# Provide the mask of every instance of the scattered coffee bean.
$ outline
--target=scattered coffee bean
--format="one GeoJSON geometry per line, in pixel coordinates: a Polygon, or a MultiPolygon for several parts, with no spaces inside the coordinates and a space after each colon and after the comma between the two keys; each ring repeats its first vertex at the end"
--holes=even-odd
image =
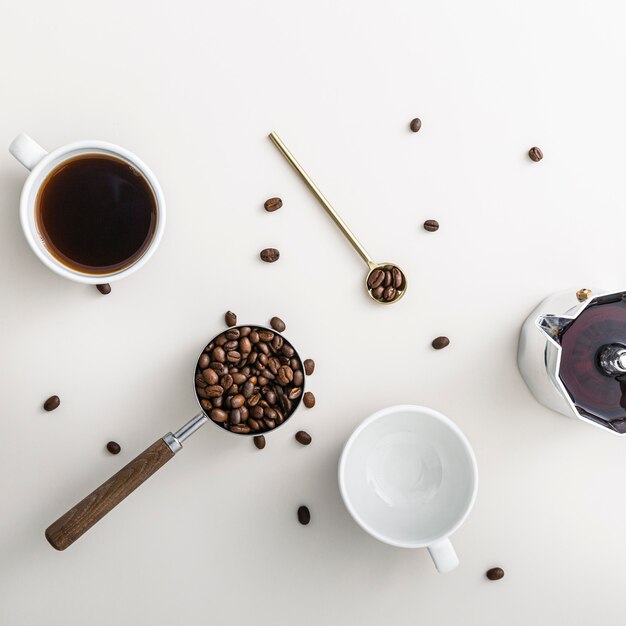
{"type": "Polygon", "coordinates": [[[421,129],[421,120],[418,118],[414,118],[410,123],[410,127],[411,131],[416,133],[417,132],[421,129]]]}
{"type": "Polygon", "coordinates": [[[283,333],[286,328],[286,326],[283,320],[278,317],[274,316],[270,321],[270,324],[272,328],[278,332],[283,333]]]}
{"type": "Polygon", "coordinates": [[[439,336],[433,340],[431,345],[434,349],[438,350],[442,349],[446,347],[450,344],[450,340],[447,337],[443,336],[439,336]]]}
{"type": "Polygon", "coordinates": [[[305,392],[304,396],[303,397],[303,404],[308,408],[312,408],[315,406],[316,400],[314,394],[311,392],[305,392]]]}
{"type": "Polygon", "coordinates": [[[265,449],[264,448],[266,444],[264,435],[258,435],[253,438],[254,444],[259,450],[265,449]]]}
{"type": "Polygon", "coordinates": [[[231,311],[227,311],[225,315],[225,322],[227,326],[231,327],[236,325],[237,323],[237,318],[236,314],[231,311]]]}
{"type": "Polygon", "coordinates": [[[304,506],[299,506],[297,513],[298,521],[303,525],[308,525],[310,521],[311,517],[308,507],[304,506]]]}
{"type": "Polygon", "coordinates": [[[300,402],[304,380],[304,367],[292,346],[279,333],[274,322],[274,330],[256,327],[232,327],[222,333],[209,343],[198,361],[195,379],[196,393],[203,409],[214,422],[232,432],[257,435],[275,428],[289,418],[300,402]]]}
{"type": "Polygon", "coordinates": [[[532,147],[529,151],[528,154],[531,160],[535,162],[539,162],[543,158],[543,154],[540,148],[536,147],[532,147]]]}
{"type": "Polygon", "coordinates": [[[486,577],[490,580],[494,581],[499,580],[503,578],[505,574],[503,569],[499,567],[489,569],[486,573],[486,577]]]}
{"type": "Polygon", "coordinates": [[[52,411],[59,407],[60,403],[60,399],[57,395],[53,395],[46,400],[43,406],[43,408],[47,411],[52,411]]]}
{"type": "Polygon", "coordinates": [[[111,441],[107,443],[106,448],[108,452],[115,455],[120,453],[121,449],[121,447],[117,442],[111,441]]]}
{"type": "Polygon", "coordinates": [[[433,219],[429,219],[424,222],[423,227],[426,231],[430,232],[434,232],[438,230],[440,226],[439,225],[438,221],[433,219]]]}
{"type": "Polygon", "coordinates": [[[265,248],[260,253],[260,257],[264,262],[271,263],[275,262],[280,258],[280,253],[278,249],[272,248],[265,248]]]}
{"type": "Polygon", "coordinates": [[[391,265],[377,268],[371,271],[367,279],[367,286],[373,298],[381,302],[392,302],[398,299],[403,293],[406,287],[406,280],[401,270],[397,266],[391,265]]]}
{"type": "Polygon", "coordinates": [[[282,199],[278,197],[274,197],[265,201],[264,205],[264,209],[268,212],[273,212],[281,208],[283,205],[282,199]]]}
{"type": "Polygon", "coordinates": [[[315,367],[315,363],[313,359],[306,359],[303,364],[304,366],[305,373],[308,375],[312,375],[314,371],[315,367]]]}
{"type": "Polygon", "coordinates": [[[110,284],[106,283],[102,284],[97,284],[96,286],[99,292],[104,295],[107,295],[111,293],[111,288],[110,284]]]}
{"type": "Polygon", "coordinates": [[[299,431],[295,434],[295,438],[297,442],[305,446],[310,444],[312,440],[311,437],[307,432],[303,431],[299,431]]]}

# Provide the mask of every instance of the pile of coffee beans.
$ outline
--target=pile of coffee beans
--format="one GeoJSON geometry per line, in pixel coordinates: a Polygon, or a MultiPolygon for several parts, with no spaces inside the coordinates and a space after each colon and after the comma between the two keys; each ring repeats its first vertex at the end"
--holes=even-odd
{"type": "Polygon", "coordinates": [[[272,430],[291,416],[303,397],[304,373],[303,365],[292,345],[276,331],[254,326],[240,326],[230,328],[216,337],[204,350],[198,361],[195,379],[196,392],[202,408],[213,421],[231,432],[243,434],[258,434],[272,430]]]}
{"type": "Polygon", "coordinates": [[[406,287],[406,280],[404,275],[398,267],[393,265],[387,265],[372,270],[368,276],[367,281],[367,286],[369,291],[373,298],[381,302],[392,302],[400,297],[403,293],[406,287]]]}

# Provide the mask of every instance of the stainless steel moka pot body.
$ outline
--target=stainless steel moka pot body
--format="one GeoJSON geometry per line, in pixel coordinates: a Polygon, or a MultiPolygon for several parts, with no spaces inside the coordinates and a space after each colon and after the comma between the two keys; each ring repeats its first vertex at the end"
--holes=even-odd
{"type": "Polygon", "coordinates": [[[566,416],[578,418],[618,435],[626,435],[626,291],[609,292],[598,289],[579,289],[553,294],[540,303],[530,314],[522,326],[518,349],[518,367],[523,378],[535,398],[543,405],[566,416]]]}

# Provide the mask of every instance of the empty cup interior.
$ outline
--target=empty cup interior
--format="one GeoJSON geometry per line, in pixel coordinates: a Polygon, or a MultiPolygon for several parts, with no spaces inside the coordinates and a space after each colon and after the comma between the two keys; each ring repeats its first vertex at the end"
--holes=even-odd
{"type": "Polygon", "coordinates": [[[367,422],[357,430],[346,447],[340,468],[343,497],[352,515],[363,528],[381,540],[391,544],[412,547],[426,546],[433,541],[454,531],[471,507],[476,489],[476,472],[473,454],[455,426],[427,413],[400,409],[367,422]]]}

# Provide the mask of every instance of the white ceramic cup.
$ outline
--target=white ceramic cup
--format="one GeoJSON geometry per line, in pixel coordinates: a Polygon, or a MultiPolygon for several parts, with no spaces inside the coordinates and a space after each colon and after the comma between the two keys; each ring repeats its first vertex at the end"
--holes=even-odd
{"type": "Polygon", "coordinates": [[[36,255],[45,265],[58,274],[73,281],[90,284],[100,284],[119,280],[133,273],[145,264],[155,251],[161,239],[165,225],[166,211],[164,197],[158,181],[152,172],[136,155],[121,147],[101,141],[80,141],[66,145],[49,153],[27,135],[22,133],[15,138],[9,147],[10,153],[31,172],[23,187],[20,202],[20,220],[24,234],[30,246],[36,255]],[[50,173],[65,161],[87,154],[102,154],[115,157],[127,162],[140,172],[151,187],[156,200],[157,210],[157,223],[151,242],[141,256],[130,265],[119,270],[106,274],[92,274],[80,271],[64,264],[49,251],[37,227],[35,215],[36,198],[42,183],[50,173]]]}
{"type": "Polygon", "coordinates": [[[346,507],[357,523],[376,539],[394,546],[409,548],[427,548],[438,571],[444,573],[453,570],[459,562],[449,537],[465,520],[474,503],[478,485],[477,465],[472,448],[463,433],[449,418],[429,408],[411,405],[399,405],[380,410],[363,421],[352,434],[345,445],[339,463],[339,487],[346,507]]]}

